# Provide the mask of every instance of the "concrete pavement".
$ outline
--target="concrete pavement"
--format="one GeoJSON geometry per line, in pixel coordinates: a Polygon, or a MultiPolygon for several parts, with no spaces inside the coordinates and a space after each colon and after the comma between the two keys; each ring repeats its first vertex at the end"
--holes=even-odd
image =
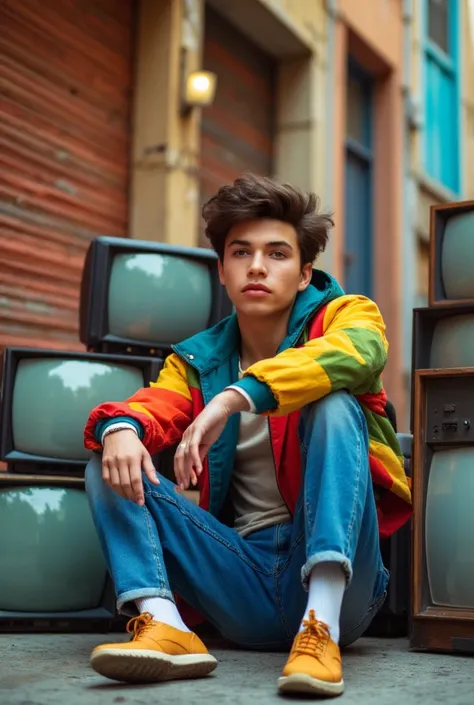
{"type": "MultiPolygon", "coordinates": [[[[247,703],[276,704],[283,700],[276,694],[276,680],[285,661],[285,654],[245,652],[227,648],[221,643],[207,643],[220,662],[215,674],[206,679],[141,686],[122,685],[103,679],[88,667],[88,654],[94,645],[110,640],[102,635],[81,634],[63,635],[2,634],[0,638],[0,705],[135,705],[171,704],[202,705],[213,702],[223,705],[243,705],[247,703]]],[[[388,640],[363,638],[344,652],[345,695],[334,701],[346,705],[474,705],[474,658],[467,657],[411,653],[405,639],[388,640]]],[[[112,634],[110,641],[126,640],[126,634],[112,634]]]]}

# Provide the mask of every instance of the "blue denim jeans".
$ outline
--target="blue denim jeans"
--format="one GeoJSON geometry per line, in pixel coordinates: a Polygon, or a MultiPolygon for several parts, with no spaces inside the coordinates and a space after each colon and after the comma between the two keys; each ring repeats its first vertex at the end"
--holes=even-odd
{"type": "Polygon", "coordinates": [[[208,619],[225,636],[243,647],[267,650],[288,648],[299,626],[306,607],[308,578],[313,566],[322,561],[335,561],[341,564],[347,583],[340,620],[342,646],[355,641],[364,631],[383,602],[389,575],[381,560],[375,502],[368,464],[368,436],[365,418],[358,403],[348,392],[340,391],[304,408],[301,416],[300,435],[304,473],[304,481],[292,521],[256,531],[245,538],[175,492],[173,483],[161,476],[159,486],[151,485],[144,475],[145,505],[141,507],[120,497],[102,481],[100,457],[96,456],[89,462],[86,472],[86,487],[95,523],[116,591],[118,609],[125,614],[136,615],[135,598],[158,596],[172,599],[175,592],[208,619]]]}

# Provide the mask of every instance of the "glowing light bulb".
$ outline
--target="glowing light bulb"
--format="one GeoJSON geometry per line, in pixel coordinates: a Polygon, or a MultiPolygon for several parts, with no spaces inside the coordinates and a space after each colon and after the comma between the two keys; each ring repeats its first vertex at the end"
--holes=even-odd
{"type": "Polygon", "coordinates": [[[192,82],[194,87],[196,91],[204,93],[209,89],[210,85],[210,81],[208,77],[203,75],[199,75],[194,77],[192,82]]]}

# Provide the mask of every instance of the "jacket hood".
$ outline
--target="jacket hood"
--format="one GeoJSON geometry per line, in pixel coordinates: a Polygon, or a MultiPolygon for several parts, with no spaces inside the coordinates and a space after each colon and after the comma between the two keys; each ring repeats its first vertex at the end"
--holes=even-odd
{"type": "MultiPolygon", "coordinates": [[[[235,313],[221,321],[214,326],[191,337],[172,347],[174,351],[202,373],[206,372],[226,362],[236,351],[240,342],[240,335],[237,317],[235,313]]],[[[298,293],[290,316],[287,335],[279,348],[279,352],[295,345],[303,330],[309,318],[322,306],[343,295],[344,291],[335,279],[324,271],[314,269],[311,284],[302,292],[298,293]]]]}

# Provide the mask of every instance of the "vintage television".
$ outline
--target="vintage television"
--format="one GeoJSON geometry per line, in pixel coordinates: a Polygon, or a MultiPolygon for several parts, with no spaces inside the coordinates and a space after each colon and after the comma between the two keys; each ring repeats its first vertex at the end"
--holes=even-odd
{"type": "Polygon", "coordinates": [[[90,512],[82,478],[41,475],[25,475],[0,472],[0,631],[109,631],[114,624],[115,612],[114,591],[104,560],[90,512]]]}
{"type": "Polygon", "coordinates": [[[47,350],[30,348],[11,347],[5,349],[3,357],[0,433],[0,458],[8,464],[9,471],[54,475],[82,475],[91,452],[84,449],[83,438],[84,425],[92,408],[105,401],[122,401],[157,378],[163,362],[157,358],[47,350]]]}
{"type": "Polygon", "coordinates": [[[414,516],[413,521],[413,559],[412,604],[410,644],[413,649],[422,650],[472,653],[474,649],[474,508],[474,367],[445,370],[419,370],[415,372],[415,407],[413,471],[414,516]]]}
{"type": "Polygon", "coordinates": [[[163,357],[171,351],[171,346],[211,326],[232,313],[232,306],[223,286],[219,283],[216,254],[208,249],[179,247],[161,243],[106,237],[93,239],[88,251],[83,272],[80,309],[80,338],[89,350],[108,352],[123,352],[163,357]]]}
{"type": "Polygon", "coordinates": [[[474,201],[465,201],[431,207],[430,230],[430,267],[429,300],[430,306],[443,306],[461,303],[474,303],[474,201]]]}
{"type": "MultiPolygon", "coordinates": [[[[474,303],[472,304],[457,304],[446,307],[426,307],[414,309],[413,314],[413,325],[412,370],[423,369],[466,367],[474,367],[474,303]]],[[[412,399],[410,427],[413,431],[413,388],[414,380],[412,376],[412,399]]]]}

